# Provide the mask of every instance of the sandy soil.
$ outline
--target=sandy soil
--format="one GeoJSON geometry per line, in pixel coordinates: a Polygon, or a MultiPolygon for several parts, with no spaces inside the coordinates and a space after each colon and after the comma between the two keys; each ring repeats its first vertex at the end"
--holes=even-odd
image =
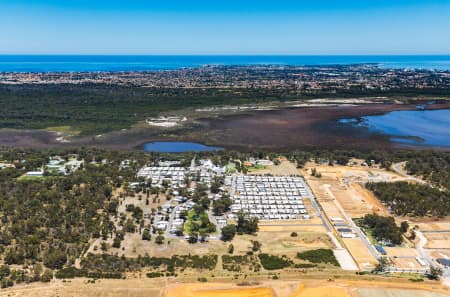
{"type": "Polygon", "coordinates": [[[443,250],[435,251],[431,253],[431,256],[435,258],[445,258],[450,259],[450,251],[448,248],[447,250],[443,250]]]}
{"type": "Polygon", "coordinates": [[[390,258],[391,260],[398,269],[423,269],[423,266],[420,265],[415,259],[416,258],[390,258]]]}
{"type": "Polygon", "coordinates": [[[365,166],[336,166],[320,165],[312,163],[307,163],[303,171],[310,182],[316,184],[316,188],[321,185],[327,184],[335,197],[346,212],[353,218],[361,217],[369,213],[377,213],[381,215],[389,215],[389,213],[382,203],[371,192],[364,188],[363,183],[374,181],[379,181],[392,182],[404,180],[405,178],[395,173],[387,171],[383,169],[372,168],[365,166]],[[316,168],[322,175],[321,179],[314,178],[308,175],[311,168],[316,168]]]}
{"type": "Polygon", "coordinates": [[[261,252],[277,255],[286,255],[292,258],[295,258],[296,254],[301,251],[319,248],[321,247],[325,248],[329,248],[333,247],[329,237],[325,233],[311,232],[297,232],[298,237],[290,237],[291,232],[281,231],[277,232],[260,232],[254,236],[248,235],[236,236],[232,243],[234,246],[234,255],[244,254],[251,249],[251,240],[259,241],[262,245],[261,252]]]}
{"type": "Polygon", "coordinates": [[[274,291],[270,288],[265,287],[247,288],[235,288],[231,289],[226,286],[218,284],[209,284],[204,286],[196,285],[188,285],[176,286],[169,288],[166,297],[178,297],[182,296],[187,297],[275,297],[274,291]],[[208,289],[203,288],[208,286],[208,289]]]}
{"type": "Polygon", "coordinates": [[[384,247],[385,251],[386,251],[388,256],[393,257],[413,257],[420,256],[415,248],[397,247],[384,247]]]}
{"type": "Polygon", "coordinates": [[[450,233],[450,217],[449,217],[441,219],[434,218],[430,218],[410,219],[411,223],[413,226],[417,225],[421,231],[449,231],[450,233]]]}
{"type": "Polygon", "coordinates": [[[139,278],[123,280],[98,280],[93,283],[89,283],[84,279],[75,279],[68,282],[56,281],[47,284],[35,283],[28,285],[22,285],[0,291],[0,297],[32,297],[36,296],[45,297],[144,297],[208,297],[213,296],[242,297],[376,297],[439,297],[450,296],[447,290],[438,283],[425,282],[421,283],[411,283],[403,280],[383,279],[369,281],[365,280],[352,281],[348,280],[337,280],[333,281],[310,279],[286,281],[281,280],[275,281],[259,281],[255,283],[250,283],[245,286],[239,286],[230,282],[200,283],[177,283],[172,280],[139,278]]]}
{"type": "Polygon", "coordinates": [[[147,279],[143,281],[140,279],[114,280],[96,280],[94,284],[88,283],[86,279],[75,279],[66,282],[60,281],[54,281],[49,284],[35,283],[24,286],[18,286],[8,289],[2,289],[0,292],[1,297],[84,297],[159,297],[163,295],[165,281],[157,280],[151,280],[147,279]]]}
{"type": "Polygon", "coordinates": [[[370,288],[372,289],[358,289],[358,293],[360,297],[441,297],[448,296],[441,293],[431,292],[427,291],[409,290],[399,290],[401,289],[390,290],[376,289],[370,288]]]}
{"type": "Polygon", "coordinates": [[[424,234],[428,241],[426,245],[425,244],[425,248],[432,249],[450,249],[450,232],[440,232],[436,233],[424,233],[424,234]]]}
{"type": "Polygon", "coordinates": [[[365,270],[369,269],[373,269],[378,262],[373,256],[364,244],[359,238],[350,238],[348,239],[342,239],[345,245],[361,269],[365,270]]]}

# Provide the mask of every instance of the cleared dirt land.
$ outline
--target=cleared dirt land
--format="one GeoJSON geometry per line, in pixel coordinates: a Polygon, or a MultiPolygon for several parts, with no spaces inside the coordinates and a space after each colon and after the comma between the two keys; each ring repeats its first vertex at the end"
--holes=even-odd
{"type": "MultiPolygon", "coordinates": [[[[362,217],[367,214],[375,213],[386,216],[390,213],[370,191],[366,190],[363,184],[370,181],[396,181],[404,179],[402,176],[382,169],[359,165],[353,166],[340,166],[336,165],[332,166],[312,163],[307,163],[302,172],[324,211],[325,216],[331,221],[334,218],[341,218],[347,225],[352,226],[352,219],[362,217]],[[320,178],[311,176],[311,169],[314,168],[321,174],[320,178]]],[[[368,270],[373,269],[378,262],[364,243],[360,237],[343,239],[342,241],[351,254],[359,267],[364,270],[368,270]]],[[[355,160],[360,164],[362,160],[355,160]]],[[[405,264],[409,267],[409,263],[405,264]]]]}
{"type": "Polygon", "coordinates": [[[52,297],[56,296],[63,297],[196,297],[303,297],[426,297],[449,297],[448,291],[437,283],[425,283],[417,284],[407,283],[403,281],[397,282],[371,281],[338,281],[330,282],[326,280],[266,281],[255,283],[240,283],[240,285],[231,283],[176,283],[163,279],[154,280],[142,278],[122,280],[98,280],[93,283],[89,283],[84,279],[76,279],[66,282],[58,281],[47,284],[36,284],[19,286],[0,291],[0,297],[52,297]]]}
{"type": "Polygon", "coordinates": [[[448,232],[440,232],[424,233],[424,234],[428,241],[426,245],[425,244],[425,248],[432,249],[450,249],[450,231],[448,232]]]}
{"type": "Polygon", "coordinates": [[[378,182],[382,181],[389,182],[404,180],[405,178],[395,173],[381,169],[364,166],[337,166],[321,165],[313,163],[307,163],[305,167],[302,171],[307,178],[310,184],[317,193],[319,201],[328,201],[336,199],[348,215],[353,218],[358,218],[370,213],[377,213],[380,215],[389,215],[389,213],[380,201],[369,191],[364,188],[363,184],[367,182],[378,182]],[[310,176],[311,168],[315,168],[322,175],[321,179],[310,176]],[[331,196],[328,190],[332,192],[332,198],[331,196]],[[323,187],[327,184],[327,188],[323,187]]]}
{"type": "Polygon", "coordinates": [[[428,249],[450,249],[450,217],[440,219],[436,218],[401,218],[404,219],[408,219],[410,226],[417,226],[420,231],[422,231],[427,240],[427,242],[424,247],[428,249]]]}
{"type": "Polygon", "coordinates": [[[345,245],[357,263],[360,269],[366,270],[370,270],[374,268],[378,262],[374,256],[370,252],[364,244],[360,238],[345,238],[347,239],[342,239],[345,245]]]}
{"type": "Polygon", "coordinates": [[[358,289],[358,293],[360,297],[441,297],[448,296],[440,293],[426,291],[410,290],[404,290],[396,289],[390,290],[376,289],[370,288],[372,289],[358,289]]]}

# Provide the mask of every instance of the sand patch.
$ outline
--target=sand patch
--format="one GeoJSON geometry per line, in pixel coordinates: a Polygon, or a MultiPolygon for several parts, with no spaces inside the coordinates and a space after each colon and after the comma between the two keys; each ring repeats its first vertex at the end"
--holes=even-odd
{"type": "Polygon", "coordinates": [[[331,287],[309,288],[304,288],[304,286],[300,285],[298,289],[293,293],[291,297],[348,297],[347,291],[345,289],[338,287],[331,287]]]}
{"type": "Polygon", "coordinates": [[[173,287],[168,290],[166,297],[229,297],[274,297],[274,291],[270,288],[261,287],[253,288],[220,288],[224,286],[212,284],[208,284],[206,285],[182,285],[173,287]]]}

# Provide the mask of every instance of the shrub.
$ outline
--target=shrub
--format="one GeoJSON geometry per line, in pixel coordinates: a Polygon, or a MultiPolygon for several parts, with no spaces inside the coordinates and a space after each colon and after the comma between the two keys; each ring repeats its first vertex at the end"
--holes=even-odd
{"type": "Polygon", "coordinates": [[[44,257],[44,261],[43,261],[45,266],[52,269],[61,269],[67,261],[67,257],[66,253],[61,250],[58,249],[51,252],[48,252],[44,257]]]}
{"type": "Polygon", "coordinates": [[[263,253],[258,255],[259,258],[262,265],[264,269],[269,270],[273,270],[282,269],[290,266],[294,263],[291,260],[284,256],[280,257],[263,253]]]}
{"type": "Polygon", "coordinates": [[[53,278],[53,271],[51,270],[45,270],[42,276],[41,277],[41,281],[44,282],[50,282],[53,278]]]}
{"type": "Polygon", "coordinates": [[[329,263],[336,266],[340,266],[336,259],[334,255],[332,250],[328,249],[318,249],[316,250],[312,250],[299,253],[297,253],[297,258],[308,261],[314,263],[329,263]]]}
{"type": "Polygon", "coordinates": [[[145,228],[142,233],[142,240],[150,241],[151,239],[151,235],[149,229],[145,228]]]}
{"type": "Polygon", "coordinates": [[[313,268],[318,266],[316,264],[306,263],[298,263],[300,264],[295,264],[294,267],[297,268],[305,269],[308,268],[313,268]]]}
{"type": "Polygon", "coordinates": [[[163,244],[164,242],[164,238],[165,240],[164,236],[160,235],[158,235],[155,239],[155,243],[159,245],[163,244]]]}
{"type": "Polygon", "coordinates": [[[236,233],[236,226],[232,224],[233,225],[227,225],[222,228],[222,230],[221,239],[224,241],[231,241],[234,237],[236,233]]]}
{"type": "Polygon", "coordinates": [[[149,278],[155,278],[163,276],[163,274],[159,272],[150,272],[145,275],[149,278]]]}

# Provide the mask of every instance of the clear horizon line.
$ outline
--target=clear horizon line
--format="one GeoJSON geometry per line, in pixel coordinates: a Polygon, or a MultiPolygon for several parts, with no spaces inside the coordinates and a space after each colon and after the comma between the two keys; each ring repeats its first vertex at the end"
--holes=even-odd
{"type": "Polygon", "coordinates": [[[337,53],[324,53],[316,54],[294,53],[144,53],[140,54],[130,53],[1,53],[0,51],[0,56],[360,56],[364,57],[365,56],[450,56],[450,52],[448,53],[371,53],[367,54],[337,53]]]}

